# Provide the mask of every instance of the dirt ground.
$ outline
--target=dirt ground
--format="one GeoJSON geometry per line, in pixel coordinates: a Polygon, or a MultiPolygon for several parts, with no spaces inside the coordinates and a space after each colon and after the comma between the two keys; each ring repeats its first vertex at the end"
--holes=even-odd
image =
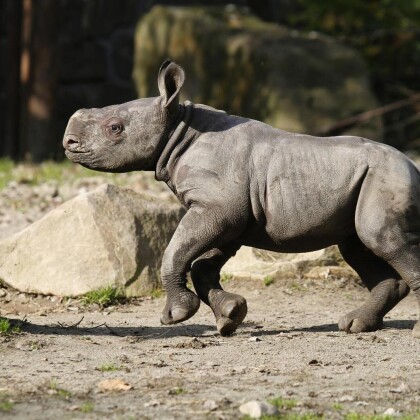
{"type": "Polygon", "coordinates": [[[348,335],[337,330],[338,317],[361,303],[368,292],[357,285],[340,281],[286,282],[266,286],[257,282],[232,280],[225,284],[226,289],[243,295],[248,299],[249,311],[243,326],[231,337],[222,337],[217,334],[211,312],[204,304],[192,319],[180,325],[168,327],[159,325],[159,317],[165,297],[140,299],[102,309],[95,305],[86,308],[78,301],[9,293],[0,299],[1,315],[13,319],[27,318],[20,333],[0,337],[0,417],[6,419],[75,419],[80,418],[149,419],[236,419],[242,417],[238,406],[250,400],[267,401],[274,398],[281,402],[283,418],[363,418],[354,414],[369,415],[391,413],[420,418],[420,341],[411,338],[411,330],[417,317],[418,307],[411,294],[387,316],[384,329],[378,332],[348,335]],[[114,383],[101,382],[108,379],[120,379],[114,383]],[[108,390],[119,385],[123,390],[108,390]]]}

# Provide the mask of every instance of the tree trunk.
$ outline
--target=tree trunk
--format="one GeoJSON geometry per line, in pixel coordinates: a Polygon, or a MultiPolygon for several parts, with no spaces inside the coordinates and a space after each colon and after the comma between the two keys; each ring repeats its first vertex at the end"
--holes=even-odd
{"type": "Polygon", "coordinates": [[[21,44],[21,29],[22,7],[22,0],[8,0],[4,7],[7,18],[6,37],[6,66],[7,70],[5,84],[5,112],[4,117],[5,127],[5,131],[2,144],[0,144],[0,155],[7,156],[15,159],[18,158],[19,121],[20,105],[20,66],[21,44]]]}
{"type": "MultiPolygon", "coordinates": [[[[28,54],[27,48],[30,52],[26,59],[29,60],[29,78],[25,94],[24,103],[26,110],[26,130],[22,134],[22,148],[26,153],[25,157],[37,162],[52,157],[56,148],[57,137],[54,114],[56,99],[56,90],[58,74],[57,43],[59,24],[59,2],[55,0],[24,0],[28,5],[27,13],[31,15],[30,39],[28,45],[24,46],[23,54],[28,54]]],[[[26,83],[24,73],[22,77],[22,85],[26,83]]]]}

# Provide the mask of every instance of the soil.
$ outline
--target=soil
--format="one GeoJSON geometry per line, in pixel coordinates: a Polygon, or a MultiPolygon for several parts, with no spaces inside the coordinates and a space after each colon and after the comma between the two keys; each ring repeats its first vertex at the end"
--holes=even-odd
{"type": "MultiPolygon", "coordinates": [[[[384,329],[378,332],[348,335],[338,331],[336,322],[340,316],[361,304],[368,292],[353,280],[302,280],[278,281],[266,287],[262,282],[230,279],[223,287],[247,298],[249,311],[244,323],[232,337],[221,337],[217,333],[212,312],[204,304],[194,317],[183,324],[168,327],[159,325],[160,312],[164,305],[164,297],[135,299],[106,308],[95,305],[85,306],[81,300],[29,295],[0,287],[0,314],[21,325],[21,332],[0,336],[0,418],[9,419],[143,419],[234,419],[241,418],[240,405],[251,400],[268,401],[276,398],[281,407],[281,418],[310,419],[320,416],[329,419],[355,420],[376,414],[406,415],[420,420],[420,341],[411,338],[411,330],[418,315],[418,307],[411,294],[386,317],[384,329]]],[[[78,178],[72,173],[62,176],[61,182],[47,181],[35,186],[29,184],[34,175],[25,166],[18,170],[20,182],[12,182],[0,192],[0,240],[20,230],[63,202],[104,182],[110,182],[154,195],[164,200],[174,200],[165,185],[153,181],[153,174],[124,174],[113,177],[78,178]]]]}
{"type": "Polygon", "coordinates": [[[21,326],[22,332],[0,337],[0,417],[6,419],[75,419],[80,418],[109,419],[235,419],[243,417],[238,406],[250,400],[266,401],[281,397],[283,418],[303,418],[310,413],[330,419],[353,419],[362,418],[348,413],[408,415],[418,419],[420,404],[420,341],[412,338],[411,331],[417,317],[418,308],[413,296],[409,296],[386,316],[384,329],[373,333],[347,334],[338,331],[336,322],[339,316],[360,304],[368,292],[356,283],[340,281],[276,282],[268,286],[256,281],[233,281],[223,284],[227,290],[242,294],[248,299],[249,313],[244,323],[232,337],[221,337],[216,333],[212,312],[204,304],[194,317],[183,324],[172,326],[159,326],[159,317],[165,298],[141,298],[106,308],[95,305],[84,306],[80,300],[67,300],[54,297],[30,296],[0,288],[0,314],[14,320],[25,319],[21,326]],[[117,382],[101,382],[116,378],[117,382]]]}

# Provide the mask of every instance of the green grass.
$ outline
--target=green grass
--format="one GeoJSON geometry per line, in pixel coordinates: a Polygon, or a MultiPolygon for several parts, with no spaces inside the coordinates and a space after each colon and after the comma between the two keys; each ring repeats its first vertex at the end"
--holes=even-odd
{"type": "Polygon", "coordinates": [[[400,420],[420,420],[420,411],[417,411],[417,413],[411,414],[402,414],[397,416],[387,415],[379,415],[375,414],[371,415],[361,414],[353,412],[348,413],[344,416],[344,420],[393,420],[397,418],[400,420]]]}
{"type": "Polygon", "coordinates": [[[10,400],[10,397],[8,393],[3,391],[0,391],[0,413],[3,412],[10,412],[14,408],[14,404],[12,400],[10,400]]]}
{"type": "Polygon", "coordinates": [[[298,401],[294,399],[286,399],[282,397],[276,397],[278,398],[270,399],[268,402],[276,407],[280,410],[288,410],[293,408],[297,406],[298,401]]]}
{"type": "Polygon", "coordinates": [[[164,290],[160,288],[159,288],[152,290],[152,292],[150,294],[151,297],[154,298],[159,298],[163,296],[164,292],[164,290]]]}
{"type": "Polygon", "coordinates": [[[4,188],[9,182],[13,180],[13,174],[14,162],[9,159],[0,159],[0,189],[4,188]]]}
{"type": "Polygon", "coordinates": [[[71,392],[62,388],[60,388],[55,380],[51,380],[49,384],[48,385],[49,390],[54,391],[54,394],[61,398],[65,399],[69,399],[72,395],[71,392]]]}
{"type": "Polygon", "coordinates": [[[91,402],[85,402],[80,406],[79,410],[84,413],[89,413],[93,412],[94,408],[94,404],[91,402]]]}
{"type": "MultiPolygon", "coordinates": [[[[280,397],[267,401],[284,412],[274,415],[266,415],[261,417],[262,420],[321,420],[328,419],[328,415],[322,415],[309,412],[307,413],[302,413],[286,412],[297,405],[297,400],[290,400],[280,397]]],[[[395,420],[396,418],[399,420],[420,420],[420,411],[418,411],[414,414],[403,414],[397,417],[385,415],[367,414],[361,414],[353,412],[348,413],[342,417],[345,420],[395,420]]],[[[341,410],[338,405],[334,404],[332,408],[341,410]]],[[[245,420],[251,419],[248,415],[241,418],[245,420]]]]}
{"type": "Polygon", "coordinates": [[[59,181],[65,180],[71,172],[73,178],[89,176],[93,176],[94,172],[81,167],[78,167],[67,160],[59,163],[57,162],[47,161],[40,164],[30,164],[32,163],[17,164],[9,159],[0,159],[0,188],[6,187],[9,182],[14,181],[31,185],[37,185],[43,182],[54,180],[59,181]]]}
{"type": "Polygon", "coordinates": [[[9,401],[0,401],[0,412],[10,412],[13,408],[14,406],[13,402],[9,401]]]}
{"type": "Polygon", "coordinates": [[[93,304],[97,304],[101,306],[101,307],[105,307],[113,305],[118,303],[124,296],[120,290],[114,286],[109,286],[102,288],[86,293],[81,299],[82,303],[86,305],[93,304]]]}
{"type": "Polygon", "coordinates": [[[234,274],[228,273],[222,273],[220,277],[220,282],[225,283],[226,283],[232,280],[234,276],[232,275],[234,274]]]}
{"type": "Polygon", "coordinates": [[[112,363],[106,363],[97,368],[96,369],[103,372],[109,372],[121,370],[122,369],[118,366],[112,363]]]}
{"type": "Polygon", "coordinates": [[[187,391],[181,387],[176,387],[169,390],[169,395],[178,395],[185,394],[187,391]]]}
{"type": "MultiPolygon", "coordinates": [[[[284,413],[272,416],[262,416],[261,419],[264,420],[322,420],[325,418],[321,415],[319,415],[312,413],[284,413]]],[[[250,419],[250,417],[245,417],[245,419],[250,419]]]]}
{"type": "Polygon", "coordinates": [[[75,164],[66,159],[61,162],[47,161],[39,164],[35,164],[28,162],[20,163],[16,163],[9,159],[5,158],[0,159],[0,189],[6,187],[10,181],[32,185],[38,185],[43,182],[54,181],[61,182],[69,179],[87,178],[85,177],[99,176],[114,180],[118,178],[116,174],[106,174],[91,170],[75,164]]]}
{"type": "Polygon", "coordinates": [[[305,290],[305,286],[304,288],[299,282],[293,280],[288,286],[289,289],[296,292],[300,292],[305,290]]]}
{"type": "Polygon", "coordinates": [[[0,335],[11,336],[9,335],[17,334],[21,332],[20,324],[14,325],[11,324],[9,319],[1,317],[0,318],[0,335]]]}
{"type": "Polygon", "coordinates": [[[343,405],[339,403],[335,402],[337,403],[333,403],[332,405],[332,409],[339,411],[343,409],[343,405]]]}
{"type": "Polygon", "coordinates": [[[273,276],[267,275],[269,276],[265,276],[263,280],[263,284],[266,286],[269,286],[274,283],[274,280],[273,276]]]}

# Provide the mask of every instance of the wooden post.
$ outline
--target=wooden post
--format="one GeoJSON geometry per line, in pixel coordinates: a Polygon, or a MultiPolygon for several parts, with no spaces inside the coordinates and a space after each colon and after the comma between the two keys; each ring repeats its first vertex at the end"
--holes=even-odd
{"type": "MultiPolygon", "coordinates": [[[[29,60],[29,80],[25,80],[25,67],[21,72],[23,85],[27,81],[26,112],[26,130],[22,138],[25,151],[25,157],[35,161],[52,158],[56,147],[56,127],[54,117],[54,112],[56,101],[56,90],[58,74],[57,43],[59,24],[59,2],[55,0],[23,0],[31,4],[31,24],[29,48],[29,56],[22,61],[29,60]]],[[[23,51],[23,54],[28,54],[28,51],[23,51]]]]}
{"type": "Polygon", "coordinates": [[[20,66],[21,46],[22,14],[22,0],[8,0],[5,7],[7,19],[6,38],[7,51],[5,59],[7,71],[6,82],[6,93],[5,128],[4,141],[1,148],[1,155],[17,159],[19,154],[19,125],[20,103],[20,66]]]}

